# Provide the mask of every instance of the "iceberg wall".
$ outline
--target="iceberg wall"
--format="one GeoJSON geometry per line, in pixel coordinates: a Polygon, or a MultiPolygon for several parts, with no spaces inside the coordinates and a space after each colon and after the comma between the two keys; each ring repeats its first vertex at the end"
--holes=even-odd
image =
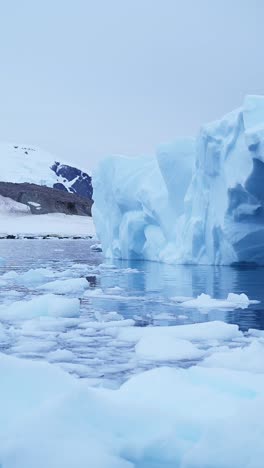
{"type": "Polygon", "coordinates": [[[264,265],[264,97],[256,96],[247,96],[242,107],[228,114],[220,120],[203,126],[196,139],[178,139],[173,143],[160,146],[155,158],[147,157],[130,158],[118,156],[105,159],[100,165],[94,177],[94,200],[93,214],[98,236],[102,243],[104,253],[107,257],[118,258],[155,260],[172,263],[207,264],[232,264],[238,262],[248,262],[264,265]]]}

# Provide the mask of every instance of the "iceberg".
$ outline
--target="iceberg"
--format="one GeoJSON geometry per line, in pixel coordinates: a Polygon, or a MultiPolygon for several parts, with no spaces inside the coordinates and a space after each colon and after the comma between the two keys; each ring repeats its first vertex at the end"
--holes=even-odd
{"type": "Polygon", "coordinates": [[[102,161],[94,176],[94,198],[93,215],[98,237],[105,256],[111,258],[138,259],[158,261],[175,264],[197,264],[226,265],[245,263],[264,264],[264,96],[246,96],[243,105],[217,121],[204,125],[196,138],[181,138],[170,144],[164,144],[159,147],[155,157],[135,157],[111,156],[102,161]]]}

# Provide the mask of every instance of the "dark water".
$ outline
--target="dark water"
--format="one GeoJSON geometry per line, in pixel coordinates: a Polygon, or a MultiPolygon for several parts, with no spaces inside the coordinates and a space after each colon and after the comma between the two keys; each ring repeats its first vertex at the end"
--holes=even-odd
{"type": "MultiPolygon", "coordinates": [[[[82,301],[83,310],[93,309],[104,312],[115,311],[127,318],[137,318],[139,324],[143,325],[151,323],[155,325],[192,323],[218,319],[237,324],[243,332],[249,328],[264,329],[264,268],[246,267],[175,266],[148,262],[140,262],[114,261],[115,268],[103,268],[96,280],[95,288],[101,288],[103,293],[82,301]],[[216,310],[205,311],[183,308],[170,300],[175,296],[183,296],[196,297],[202,293],[208,294],[212,297],[222,299],[227,297],[230,292],[247,294],[248,298],[259,300],[260,304],[250,306],[246,310],[238,309],[230,311],[216,310]],[[121,292],[112,291],[109,295],[107,289],[119,287],[121,292]],[[138,270],[134,272],[126,271],[127,267],[138,270]]],[[[91,241],[85,240],[1,240],[0,245],[0,257],[5,258],[5,264],[0,267],[0,274],[10,270],[25,271],[34,268],[46,267],[63,270],[75,263],[79,263],[89,266],[95,266],[101,264],[104,260],[101,254],[90,250],[91,241]]]]}

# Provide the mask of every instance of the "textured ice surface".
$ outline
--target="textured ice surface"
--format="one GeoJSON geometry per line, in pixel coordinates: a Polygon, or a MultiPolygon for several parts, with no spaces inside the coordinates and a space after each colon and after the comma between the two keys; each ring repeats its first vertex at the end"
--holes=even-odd
{"type": "Polygon", "coordinates": [[[73,317],[79,314],[79,310],[80,304],[78,299],[74,298],[69,298],[53,295],[55,294],[47,294],[42,296],[32,298],[31,300],[14,302],[7,306],[4,305],[0,306],[0,316],[1,320],[12,320],[16,319],[18,320],[29,319],[40,316],[73,317]]]}
{"type": "Polygon", "coordinates": [[[1,393],[0,404],[1,421],[0,434],[1,441],[0,462],[4,468],[59,468],[80,468],[90,466],[94,468],[193,467],[232,468],[258,468],[262,466],[264,453],[263,442],[264,427],[262,414],[264,375],[251,372],[223,369],[217,366],[212,368],[194,367],[187,369],[157,368],[132,377],[117,390],[89,388],[89,382],[77,380],[53,365],[14,358],[0,354],[1,393]]]}
{"type": "Polygon", "coordinates": [[[250,300],[245,293],[239,294],[229,293],[226,299],[215,299],[206,294],[202,294],[195,299],[185,300],[181,301],[182,303],[182,307],[193,308],[193,307],[201,309],[223,309],[232,310],[236,308],[246,309],[250,304],[258,303],[258,301],[250,300]]]}
{"type": "Polygon", "coordinates": [[[161,329],[159,334],[155,336],[155,339],[150,335],[143,336],[136,345],[135,349],[137,356],[138,356],[144,359],[156,361],[166,361],[170,360],[174,361],[181,360],[189,360],[201,358],[204,354],[204,352],[198,348],[192,343],[186,340],[174,338],[171,334],[164,333],[162,329],[161,329]]]}
{"type": "Polygon", "coordinates": [[[50,291],[55,293],[66,294],[76,294],[84,292],[88,287],[89,285],[88,281],[84,278],[71,278],[62,280],[57,280],[50,282],[44,283],[43,285],[39,286],[38,285],[38,289],[42,289],[46,291],[50,291]]]}
{"type": "MultiPolygon", "coordinates": [[[[124,263],[93,265],[81,263],[84,242],[80,241],[80,250],[75,263],[67,262],[66,241],[42,242],[54,256],[45,269],[40,259],[36,270],[22,258],[23,269],[19,268],[13,257],[5,259],[10,268],[2,277],[0,317],[0,415],[0,464],[4,468],[87,468],[171,468],[180,467],[205,468],[262,468],[264,426],[263,422],[264,348],[263,331],[257,330],[242,333],[237,326],[215,320],[213,310],[218,307],[223,319],[232,319],[238,305],[242,315],[250,310],[243,310],[245,303],[261,317],[262,309],[250,302],[257,290],[246,290],[248,296],[235,294],[226,299],[228,289],[216,297],[225,297],[223,301],[216,300],[212,283],[213,274],[219,277],[225,269],[224,280],[228,288],[238,282],[230,280],[228,273],[235,274],[233,268],[208,268],[208,287],[201,288],[208,294],[201,297],[208,314],[212,312],[211,322],[174,326],[164,326],[170,316],[178,317],[185,313],[189,320],[203,319],[196,306],[184,308],[186,301],[197,301],[201,292],[194,281],[195,275],[201,276],[202,267],[174,267],[157,263],[143,262],[146,268],[142,274],[142,264],[136,263],[138,270],[124,263]],[[171,269],[176,270],[164,291],[160,291],[162,280],[171,269]],[[44,287],[49,283],[58,294],[48,294],[44,287]],[[88,289],[75,290],[84,280],[88,289]],[[231,313],[221,306],[228,303],[231,313]],[[187,274],[189,288],[184,288],[187,274]],[[155,319],[155,308],[159,311],[155,319]]],[[[1,241],[17,250],[21,242],[25,251],[39,245],[40,241],[1,241]]],[[[78,248],[79,242],[72,241],[74,254],[78,248]]],[[[43,251],[37,249],[38,259],[43,255],[43,251]]],[[[257,280],[261,283],[261,273],[257,280]]]]}
{"type": "Polygon", "coordinates": [[[98,235],[102,244],[104,254],[108,257],[155,260],[173,263],[230,264],[241,262],[264,264],[264,97],[256,96],[246,96],[242,107],[226,115],[220,120],[203,126],[195,142],[191,139],[179,140],[170,145],[161,145],[155,158],[137,158],[111,157],[101,163],[94,180],[94,200],[93,214],[98,235]]]}

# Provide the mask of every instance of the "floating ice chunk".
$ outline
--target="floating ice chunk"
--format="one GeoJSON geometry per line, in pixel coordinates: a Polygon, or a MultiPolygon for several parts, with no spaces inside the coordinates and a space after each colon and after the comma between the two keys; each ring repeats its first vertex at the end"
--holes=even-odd
{"type": "Polygon", "coordinates": [[[210,295],[204,294],[199,295],[196,299],[191,300],[183,301],[181,305],[183,307],[189,308],[210,309],[226,309],[230,310],[239,308],[243,309],[247,308],[251,304],[256,304],[260,302],[258,301],[249,299],[246,294],[242,293],[242,294],[229,293],[226,300],[216,299],[212,298],[210,295]]]}
{"type": "Polygon", "coordinates": [[[49,291],[56,293],[64,294],[68,293],[69,294],[81,294],[86,289],[90,286],[86,278],[70,278],[72,279],[62,280],[56,280],[42,285],[37,288],[42,290],[49,291]]]}
{"type": "Polygon", "coordinates": [[[106,293],[113,294],[117,292],[119,292],[123,291],[123,288],[116,286],[115,287],[107,288],[105,290],[106,293]]]}
{"type": "Polygon", "coordinates": [[[220,367],[237,370],[240,370],[258,373],[264,373],[264,344],[256,341],[254,341],[248,346],[243,348],[239,348],[229,349],[222,352],[218,352],[213,354],[205,359],[201,364],[202,366],[209,367],[220,367]]]}
{"type": "Polygon", "coordinates": [[[201,358],[204,354],[204,351],[200,350],[193,344],[189,341],[175,338],[161,331],[160,334],[155,336],[154,340],[152,336],[143,336],[136,345],[135,349],[137,356],[144,359],[156,361],[185,360],[188,360],[201,358]]]}
{"type": "Polygon", "coordinates": [[[164,312],[160,312],[162,313],[158,313],[153,316],[154,319],[157,320],[174,320],[178,317],[175,315],[170,313],[164,312]]]}
{"type": "Polygon", "coordinates": [[[91,377],[92,372],[89,366],[87,366],[84,364],[76,362],[67,362],[67,360],[59,362],[58,360],[59,367],[66,371],[67,372],[76,376],[83,378],[91,377]]]}
{"type": "Polygon", "coordinates": [[[96,296],[101,297],[103,294],[104,296],[103,290],[100,288],[97,288],[93,289],[89,289],[84,293],[84,297],[90,297],[88,296],[94,297],[98,297],[96,296]]]}
{"type": "Polygon", "coordinates": [[[228,301],[239,304],[243,304],[247,306],[250,304],[258,304],[261,302],[257,300],[250,300],[246,294],[242,293],[241,294],[229,293],[227,299],[228,301]]]}
{"type": "Polygon", "coordinates": [[[49,354],[47,356],[47,360],[50,362],[55,362],[72,361],[75,357],[74,353],[72,351],[64,349],[58,349],[55,351],[49,352],[49,354]]]}
{"type": "Polygon", "coordinates": [[[194,298],[187,296],[176,296],[169,298],[174,302],[181,303],[192,300],[194,298]]]}
{"type": "Polygon", "coordinates": [[[123,274],[137,273],[141,273],[140,272],[138,269],[134,268],[126,268],[119,271],[123,274]]]}
{"type": "Polygon", "coordinates": [[[98,252],[102,252],[102,245],[99,243],[95,243],[97,244],[94,244],[90,246],[90,250],[98,252]]]}
{"type": "Polygon", "coordinates": [[[260,338],[264,338],[264,330],[253,329],[249,329],[248,331],[248,335],[254,337],[260,338]]]}
{"type": "Polygon", "coordinates": [[[47,294],[42,296],[36,297],[28,301],[23,301],[15,302],[7,306],[0,306],[0,318],[6,320],[20,320],[29,319],[40,316],[67,317],[74,317],[79,315],[80,307],[80,301],[76,298],[67,298],[51,294],[47,294]]]}
{"type": "Polygon", "coordinates": [[[107,269],[111,270],[115,270],[118,268],[113,264],[107,263],[103,263],[99,265],[98,264],[98,268],[101,270],[105,270],[103,269],[109,270],[107,269]]]}
{"type": "Polygon", "coordinates": [[[2,278],[7,279],[15,279],[20,275],[17,272],[12,270],[12,271],[7,272],[2,275],[1,278],[4,279],[2,278]]]}
{"type": "Polygon", "coordinates": [[[44,282],[48,282],[46,281],[54,277],[54,271],[50,269],[46,268],[39,268],[37,269],[31,269],[26,272],[21,274],[17,277],[17,281],[20,283],[27,285],[33,285],[44,282]]]}
{"type": "Polygon", "coordinates": [[[36,336],[32,339],[22,337],[15,345],[11,347],[12,354],[13,353],[22,355],[27,354],[35,354],[48,352],[56,348],[56,341],[52,341],[47,339],[43,340],[38,340],[36,336]]]}
{"type": "Polygon", "coordinates": [[[214,321],[210,322],[175,326],[155,327],[147,327],[143,328],[139,327],[124,328],[119,330],[118,337],[121,340],[131,342],[137,342],[143,337],[151,337],[154,341],[160,334],[162,328],[162,333],[170,337],[181,339],[197,341],[201,341],[213,339],[222,340],[230,340],[234,338],[243,336],[242,332],[240,332],[237,325],[229,324],[219,321],[214,321]]]}
{"type": "MultiPolygon", "coordinates": [[[[39,316],[23,323],[22,328],[22,333],[25,334],[30,333],[34,333],[39,331],[44,332],[48,331],[57,332],[63,332],[70,328],[78,325],[80,319],[74,318],[63,317],[53,316],[39,316]]],[[[77,313],[76,317],[79,315],[77,313]]]]}
{"type": "Polygon", "coordinates": [[[80,328],[89,329],[98,329],[98,330],[107,328],[111,328],[128,327],[128,329],[132,328],[135,324],[135,321],[132,319],[123,319],[122,317],[122,320],[118,320],[101,322],[94,321],[88,322],[84,322],[80,324],[80,328]]]}
{"type": "Polygon", "coordinates": [[[6,343],[7,341],[8,343],[8,336],[6,332],[6,331],[1,323],[0,324],[0,346],[6,343]]]}
{"type": "Polygon", "coordinates": [[[144,300],[144,297],[140,296],[121,295],[114,294],[114,291],[108,291],[108,294],[107,292],[107,288],[104,292],[101,288],[98,288],[94,289],[90,289],[86,291],[85,290],[84,297],[92,297],[90,298],[97,297],[103,299],[109,299],[121,301],[137,301],[144,300]]]}
{"type": "Polygon", "coordinates": [[[101,321],[99,322],[119,321],[124,320],[123,316],[114,311],[106,313],[102,313],[99,311],[95,311],[94,313],[96,320],[101,321]]]}

